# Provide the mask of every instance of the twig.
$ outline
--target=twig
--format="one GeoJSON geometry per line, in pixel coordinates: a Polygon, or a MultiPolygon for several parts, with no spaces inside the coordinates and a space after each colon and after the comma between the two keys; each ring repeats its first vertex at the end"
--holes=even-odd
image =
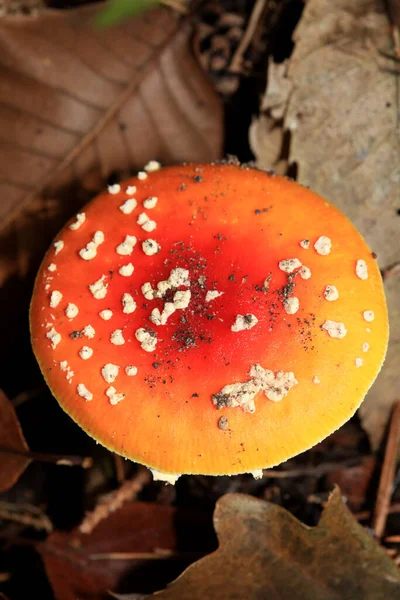
{"type": "Polygon", "coordinates": [[[400,275],[400,262],[396,262],[381,271],[382,279],[385,280],[394,276],[395,275],[400,275]]]}
{"type": "Polygon", "coordinates": [[[372,526],[375,538],[380,541],[384,533],[390,505],[390,501],[392,493],[400,438],[400,399],[394,405],[391,417],[387,442],[378,490],[372,526]]]}
{"type": "Polygon", "coordinates": [[[392,35],[395,51],[398,56],[400,56],[400,40],[399,36],[400,18],[400,5],[399,0],[387,0],[385,1],[387,12],[388,12],[392,27],[392,35]]]}
{"type": "Polygon", "coordinates": [[[125,481],[125,477],[124,460],[120,455],[114,453],[113,456],[114,456],[114,460],[116,475],[117,480],[119,484],[121,484],[125,481]]]}
{"type": "MultiPolygon", "coordinates": [[[[360,511],[362,512],[353,513],[354,518],[358,520],[359,521],[367,521],[370,519],[371,515],[371,511],[360,511]]],[[[400,513],[400,503],[394,503],[389,507],[388,514],[396,514],[400,513]]]]}
{"type": "Polygon", "coordinates": [[[45,389],[45,386],[40,386],[31,390],[22,392],[13,398],[11,402],[14,408],[16,408],[27,401],[34,399],[40,396],[45,389]]]}
{"type": "Polygon", "coordinates": [[[121,552],[101,553],[97,553],[89,555],[89,560],[163,560],[167,559],[169,560],[173,559],[186,560],[196,560],[204,556],[204,553],[192,552],[177,552],[172,550],[162,549],[155,549],[154,552],[121,552]]]}
{"type": "Polygon", "coordinates": [[[233,73],[240,73],[242,69],[243,56],[252,40],[254,34],[265,7],[268,3],[268,0],[256,0],[246,30],[242,39],[231,60],[231,62],[228,70],[233,73]]]}
{"type": "Polygon", "coordinates": [[[353,512],[353,517],[358,521],[369,521],[369,520],[371,516],[371,511],[362,511],[354,513],[353,512]]]}
{"type": "Polygon", "coordinates": [[[103,503],[96,506],[92,512],[87,513],[79,528],[81,533],[90,534],[99,522],[107,518],[109,514],[121,507],[126,501],[133,500],[152,479],[149,469],[141,468],[132,480],[125,481],[119,489],[111,493],[103,503]]]}
{"type": "Polygon", "coordinates": [[[354,457],[338,462],[329,462],[320,464],[320,465],[308,467],[302,467],[295,469],[275,471],[267,469],[263,471],[264,477],[279,479],[292,478],[306,476],[310,476],[319,477],[331,472],[338,468],[345,467],[350,467],[359,465],[364,456],[357,456],[359,457],[354,457]]]}
{"type": "Polygon", "coordinates": [[[160,0],[160,4],[164,5],[175,10],[181,14],[188,14],[188,8],[182,3],[178,0],[160,0]]]}
{"type": "Polygon", "coordinates": [[[53,526],[49,518],[41,511],[36,507],[32,507],[31,509],[25,505],[21,506],[5,502],[0,502],[0,519],[17,522],[24,525],[32,527],[38,530],[44,530],[48,533],[53,532],[53,526]]]}
{"type": "Polygon", "coordinates": [[[387,536],[384,540],[385,543],[400,543],[400,535],[394,535],[390,536],[387,536]]]}
{"type": "Polygon", "coordinates": [[[399,27],[393,24],[392,29],[392,36],[394,47],[395,53],[398,59],[399,57],[400,59],[400,34],[399,27]]]}
{"type": "Polygon", "coordinates": [[[0,454],[5,454],[24,457],[28,460],[34,461],[51,463],[62,466],[79,466],[85,469],[90,468],[93,463],[93,459],[90,457],[86,457],[71,455],[50,454],[37,452],[25,451],[18,451],[7,448],[0,447],[0,454]]]}
{"type": "Polygon", "coordinates": [[[395,514],[400,513],[400,502],[396,502],[391,505],[389,509],[389,514],[395,514]]]}

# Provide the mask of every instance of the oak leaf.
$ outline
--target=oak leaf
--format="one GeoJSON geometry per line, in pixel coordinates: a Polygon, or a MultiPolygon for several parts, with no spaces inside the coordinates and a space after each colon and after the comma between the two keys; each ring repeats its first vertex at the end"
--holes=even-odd
{"type": "Polygon", "coordinates": [[[1,465],[0,470],[0,494],[14,485],[31,461],[28,457],[17,454],[29,452],[29,448],[25,439],[17,416],[13,406],[2,390],[0,390],[0,461],[1,465]],[[15,453],[8,453],[10,451],[15,453]]]}
{"type": "MultiPolygon", "coordinates": [[[[389,17],[385,10],[385,3],[372,0],[357,0],[350,3],[345,0],[309,0],[306,4],[300,21],[294,34],[295,48],[288,62],[288,71],[274,66],[279,89],[289,91],[284,112],[283,129],[287,132],[288,162],[297,172],[297,180],[328,199],[344,212],[362,233],[372,250],[377,253],[381,270],[391,275],[384,279],[389,311],[391,334],[387,357],[382,370],[359,410],[362,423],[374,448],[380,444],[393,403],[400,395],[399,359],[400,327],[399,297],[400,293],[400,216],[398,212],[400,192],[400,151],[398,130],[399,114],[398,76],[400,65],[395,60],[389,17]]],[[[280,156],[279,147],[270,152],[271,134],[277,134],[279,144],[279,129],[264,128],[265,116],[253,126],[253,145],[260,167],[280,156]]],[[[272,93],[268,89],[262,107],[272,93]]]]}
{"type": "MultiPolygon", "coordinates": [[[[246,495],[232,494],[224,496],[218,501],[214,516],[214,524],[219,540],[218,550],[193,564],[176,580],[163,591],[148,597],[163,600],[250,600],[270,598],[280,600],[383,600],[400,598],[400,573],[394,564],[372,538],[356,521],[342,501],[340,492],[337,487],[332,494],[317,526],[312,528],[303,525],[284,509],[274,504],[262,501],[246,495]]],[[[118,596],[119,600],[133,600],[135,596],[118,596]]]]}
{"type": "MultiPolygon", "coordinates": [[[[44,253],[62,225],[95,194],[105,188],[107,178],[115,172],[125,177],[153,158],[167,164],[185,161],[210,161],[220,157],[222,145],[222,104],[193,56],[191,49],[191,22],[166,7],[156,8],[109,29],[96,29],[93,23],[101,8],[100,3],[69,10],[45,10],[36,16],[18,15],[3,17],[0,21],[0,309],[7,316],[3,338],[10,341],[0,346],[0,359],[10,365],[27,364],[26,324],[21,315],[27,314],[33,279],[44,253]]],[[[7,376],[15,379],[14,369],[8,369],[7,376]]],[[[34,387],[38,381],[30,381],[25,384],[34,387]]]]}
{"type": "Polygon", "coordinates": [[[133,587],[144,592],[153,591],[178,575],[184,567],[192,561],[193,552],[203,555],[216,547],[215,540],[208,514],[198,511],[181,509],[149,503],[137,502],[130,502],[125,504],[98,524],[91,533],[85,534],[76,529],[69,533],[55,531],[39,548],[52,587],[57,600],[75,600],[80,597],[89,600],[104,600],[109,590],[116,589],[127,591],[133,587]]]}
{"type": "Polygon", "coordinates": [[[139,169],[152,158],[167,164],[188,161],[208,161],[220,157],[222,140],[222,106],[190,51],[191,26],[189,22],[168,8],[160,7],[127,20],[115,27],[100,29],[94,28],[94,20],[99,10],[96,4],[67,11],[47,10],[35,17],[19,15],[4,17],[0,23],[0,195],[0,221],[3,225],[35,196],[40,195],[45,188],[57,188],[82,178],[92,171],[104,178],[116,171],[139,169]]]}

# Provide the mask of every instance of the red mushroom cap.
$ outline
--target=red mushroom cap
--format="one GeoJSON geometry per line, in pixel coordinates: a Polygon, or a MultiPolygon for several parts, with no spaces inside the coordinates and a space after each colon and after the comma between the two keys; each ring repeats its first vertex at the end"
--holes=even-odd
{"type": "Polygon", "coordinates": [[[115,452],[164,473],[231,474],[254,471],[277,464],[311,447],[347,421],[357,409],[380,369],[386,352],[388,333],[387,312],[379,268],[364,240],[344,215],[318,195],[293,182],[253,169],[233,165],[183,166],[157,170],[154,163],[146,171],[98,196],[60,232],[45,258],[38,274],[31,306],[31,328],[33,348],[47,382],[63,409],[91,436],[115,452]]]}

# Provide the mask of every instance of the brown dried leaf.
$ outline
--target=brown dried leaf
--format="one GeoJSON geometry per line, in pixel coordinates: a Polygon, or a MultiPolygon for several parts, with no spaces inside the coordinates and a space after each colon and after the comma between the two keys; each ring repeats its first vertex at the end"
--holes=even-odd
{"type": "MultiPolygon", "coordinates": [[[[67,11],[45,11],[36,17],[19,15],[2,18],[0,24],[0,312],[7,316],[3,338],[10,341],[0,346],[0,358],[10,364],[27,364],[26,323],[20,315],[27,314],[33,279],[43,254],[62,225],[96,193],[104,187],[106,177],[115,170],[123,174],[143,166],[152,157],[166,163],[185,161],[208,161],[219,157],[222,143],[222,105],[191,54],[190,23],[172,10],[161,7],[106,30],[95,30],[92,23],[100,7],[92,5],[67,11]]],[[[36,386],[38,381],[27,381],[24,385],[36,386]]],[[[6,374],[10,385],[11,370],[6,374]]]]}
{"type": "Polygon", "coordinates": [[[268,112],[276,121],[283,118],[286,111],[287,102],[293,87],[293,83],[287,78],[288,62],[287,60],[282,63],[276,63],[270,58],[268,69],[268,83],[266,92],[261,103],[261,111],[264,113],[268,112]]]}
{"type": "Polygon", "coordinates": [[[214,516],[214,523],[220,544],[217,551],[193,564],[174,582],[165,590],[152,596],[164,600],[219,600],[272,598],[276,600],[386,600],[390,598],[400,598],[400,574],[394,564],[361,526],[357,523],[341,500],[340,490],[336,489],[331,496],[317,527],[311,528],[304,526],[283,508],[245,495],[235,494],[226,495],[218,501],[214,516]]]}
{"type": "Polygon", "coordinates": [[[70,533],[54,532],[39,549],[44,561],[47,573],[57,600],[75,600],[80,597],[89,600],[104,600],[109,590],[127,591],[133,588],[148,592],[163,586],[179,574],[186,565],[192,561],[192,553],[205,554],[215,548],[215,541],[211,528],[211,521],[206,513],[176,509],[172,507],[140,502],[132,502],[124,505],[102,522],[89,534],[83,534],[77,529],[70,533]],[[160,550],[172,551],[172,559],[161,558],[160,550]],[[145,556],[154,553],[154,559],[150,560],[145,556]],[[119,553],[127,553],[127,558],[122,558],[119,553]],[[143,557],[134,559],[132,553],[143,557]],[[178,556],[174,558],[176,551],[178,556]]]}
{"type": "Polygon", "coordinates": [[[249,141],[251,149],[257,158],[257,167],[264,170],[272,169],[279,174],[285,174],[287,166],[286,162],[281,165],[279,160],[281,155],[284,134],[282,123],[278,124],[272,116],[262,114],[257,118],[252,121],[249,130],[249,141]]]}
{"type": "Polygon", "coordinates": [[[222,109],[220,103],[191,54],[189,46],[190,24],[171,10],[161,7],[126,21],[117,27],[99,30],[92,25],[99,7],[91,5],[68,11],[47,10],[36,18],[19,15],[3,18],[0,23],[0,164],[1,184],[0,222],[4,224],[34,197],[40,195],[44,188],[57,188],[83,178],[90,173],[104,178],[112,172],[139,168],[150,159],[156,158],[163,163],[213,160],[220,156],[222,137],[222,109]]]}
{"type": "MultiPolygon", "coordinates": [[[[394,75],[395,63],[383,57],[380,52],[394,52],[388,18],[384,11],[384,4],[371,0],[359,0],[355,2],[322,0],[310,0],[306,5],[301,21],[295,33],[295,50],[290,60],[289,77],[294,85],[285,119],[285,127],[291,131],[289,163],[297,163],[299,180],[334,203],[347,215],[363,234],[373,251],[377,252],[382,270],[400,260],[400,217],[395,212],[399,208],[400,175],[398,121],[399,117],[399,78],[394,75]]],[[[387,358],[381,373],[360,410],[363,425],[375,447],[379,444],[393,403],[400,396],[399,357],[400,331],[400,276],[394,276],[385,282],[391,325],[391,339],[387,358]]]]}
{"type": "Polygon", "coordinates": [[[285,174],[287,167],[287,161],[281,160],[282,148],[284,138],[283,119],[289,98],[293,85],[287,76],[287,70],[288,66],[287,61],[276,65],[271,58],[268,67],[268,81],[266,90],[261,102],[260,111],[260,116],[252,121],[249,131],[249,140],[250,146],[257,159],[257,166],[264,170],[272,169],[281,174],[285,174]]]}
{"type": "Polygon", "coordinates": [[[9,454],[6,452],[1,452],[1,450],[20,452],[28,452],[29,448],[23,435],[18,418],[11,403],[2,390],[0,390],[0,461],[1,465],[0,470],[0,493],[8,489],[13,486],[30,462],[30,459],[16,454],[9,454]]]}
{"type": "Polygon", "coordinates": [[[338,485],[342,493],[346,498],[346,505],[354,512],[360,511],[365,504],[369,487],[371,485],[372,479],[376,465],[375,459],[371,456],[367,456],[362,458],[361,462],[356,465],[347,467],[339,466],[325,477],[325,485],[326,489],[331,489],[334,485],[338,485]]]}

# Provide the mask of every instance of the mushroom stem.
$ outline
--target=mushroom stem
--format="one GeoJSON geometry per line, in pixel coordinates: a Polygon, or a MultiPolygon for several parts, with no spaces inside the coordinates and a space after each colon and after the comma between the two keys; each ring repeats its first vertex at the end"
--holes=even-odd
{"type": "Polygon", "coordinates": [[[5,454],[24,457],[29,460],[33,461],[51,463],[64,466],[79,466],[85,469],[90,468],[93,463],[93,459],[90,457],[85,457],[73,455],[51,454],[27,451],[26,452],[14,450],[7,448],[0,447],[0,454],[5,454]]]}

